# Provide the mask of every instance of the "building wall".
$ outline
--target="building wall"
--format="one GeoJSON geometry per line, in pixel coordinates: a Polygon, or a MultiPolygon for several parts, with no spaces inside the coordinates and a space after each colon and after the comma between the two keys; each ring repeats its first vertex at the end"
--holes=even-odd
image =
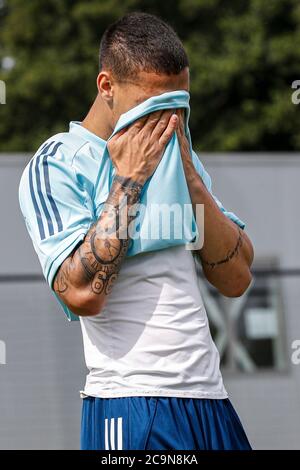
{"type": "MultiPolygon", "coordinates": [[[[79,447],[80,403],[78,391],[83,387],[86,371],[83,359],[82,341],[78,322],[68,323],[45,282],[33,278],[17,279],[13,275],[39,275],[41,271],[23,222],[18,205],[18,182],[28,157],[19,155],[0,155],[0,203],[1,217],[0,246],[1,252],[0,275],[0,342],[6,346],[6,365],[0,364],[0,449],[21,449],[70,449],[79,447]]],[[[297,213],[300,190],[299,183],[300,155],[243,155],[201,155],[202,159],[213,179],[213,187],[216,194],[227,208],[237,213],[247,223],[247,230],[254,243],[257,257],[278,255],[282,268],[300,268],[300,254],[298,248],[298,238],[300,223],[297,213]]],[[[285,323],[287,366],[285,372],[259,372],[248,375],[238,373],[223,376],[232,401],[238,411],[254,448],[283,449],[300,449],[300,366],[292,365],[290,360],[292,340],[300,338],[299,278],[292,277],[282,280],[285,323]]]]}

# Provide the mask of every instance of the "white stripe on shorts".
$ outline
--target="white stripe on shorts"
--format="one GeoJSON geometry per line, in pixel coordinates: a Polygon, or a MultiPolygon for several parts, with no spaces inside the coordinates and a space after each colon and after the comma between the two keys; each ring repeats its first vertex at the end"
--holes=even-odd
{"type": "Polygon", "coordinates": [[[105,450],[122,450],[123,448],[122,418],[123,417],[118,417],[117,420],[117,449],[115,449],[115,419],[113,418],[112,417],[109,421],[106,417],[105,419],[105,450]]]}

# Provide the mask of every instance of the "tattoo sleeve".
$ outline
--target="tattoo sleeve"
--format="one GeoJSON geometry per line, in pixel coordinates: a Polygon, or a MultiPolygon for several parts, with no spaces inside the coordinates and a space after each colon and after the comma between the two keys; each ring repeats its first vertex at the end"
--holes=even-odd
{"type": "Polygon", "coordinates": [[[68,289],[72,288],[89,287],[91,293],[108,295],[112,289],[113,285],[117,278],[121,265],[129,246],[130,240],[128,227],[135,216],[134,206],[139,203],[142,186],[131,179],[122,177],[117,175],[114,180],[110,193],[99,218],[91,227],[79,247],[75,249],[71,256],[68,257],[61,266],[56,276],[54,283],[54,289],[63,299],[68,293],[68,289]]]}

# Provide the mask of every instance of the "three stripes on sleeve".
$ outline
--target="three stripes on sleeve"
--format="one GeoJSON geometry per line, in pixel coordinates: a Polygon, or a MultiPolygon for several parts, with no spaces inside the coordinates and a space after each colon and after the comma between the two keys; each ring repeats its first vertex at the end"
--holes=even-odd
{"type": "Polygon", "coordinates": [[[32,159],[29,166],[29,180],[30,192],[41,240],[45,240],[46,236],[45,226],[47,225],[49,237],[54,234],[54,222],[51,216],[45,199],[47,199],[53,213],[58,232],[63,231],[63,226],[61,217],[51,191],[51,187],[49,174],[48,157],[54,157],[62,142],[55,143],[53,141],[44,145],[35,159],[32,159]],[[40,207],[37,201],[39,199],[40,207]],[[44,225],[44,219],[46,223],[44,225]]]}

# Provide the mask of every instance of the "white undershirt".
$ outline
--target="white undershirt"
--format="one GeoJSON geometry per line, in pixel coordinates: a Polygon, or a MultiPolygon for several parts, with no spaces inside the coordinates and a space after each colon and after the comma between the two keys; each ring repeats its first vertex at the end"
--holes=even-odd
{"type": "Polygon", "coordinates": [[[133,396],[166,396],[200,398],[227,398],[219,368],[219,354],[211,337],[206,313],[199,289],[199,281],[193,256],[183,245],[154,252],[141,254],[124,260],[119,275],[104,309],[95,317],[80,317],[83,336],[86,363],[89,370],[84,391],[81,396],[87,395],[107,398],[133,396]]]}

